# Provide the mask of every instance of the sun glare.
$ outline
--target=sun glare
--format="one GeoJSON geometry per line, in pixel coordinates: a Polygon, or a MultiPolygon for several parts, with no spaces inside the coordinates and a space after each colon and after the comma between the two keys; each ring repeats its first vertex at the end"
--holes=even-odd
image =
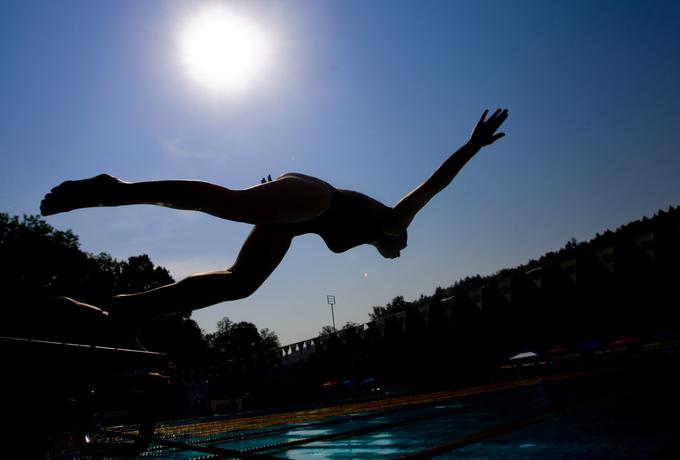
{"type": "Polygon", "coordinates": [[[190,18],[179,33],[179,49],[182,62],[189,76],[193,81],[207,89],[219,93],[238,92],[254,82],[265,68],[269,49],[266,37],[262,30],[245,18],[222,7],[215,7],[203,11],[190,18]]]}

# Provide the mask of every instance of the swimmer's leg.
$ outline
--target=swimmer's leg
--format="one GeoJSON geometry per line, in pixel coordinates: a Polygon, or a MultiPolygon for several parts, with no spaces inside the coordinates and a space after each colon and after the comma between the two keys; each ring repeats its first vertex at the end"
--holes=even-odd
{"type": "Polygon", "coordinates": [[[286,174],[276,180],[241,190],[234,190],[206,182],[189,180],[169,180],[131,183],[123,181],[105,174],[88,179],[65,182],[54,188],[41,203],[42,215],[50,215],[82,208],[104,206],[117,206],[137,204],[148,204],[186,210],[201,211],[224,219],[254,224],[292,223],[308,220],[318,216],[330,207],[332,195],[330,186],[324,182],[315,178],[298,174],[286,174]]]}
{"type": "Polygon", "coordinates": [[[221,302],[245,298],[252,294],[268,277],[282,260],[290,245],[293,235],[282,226],[276,225],[255,226],[243,246],[233,266],[227,270],[196,274],[176,283],[138,293],[115,296],[108,311],[113,319],[145,320],[167,315],[185,313],[221,302]]]}

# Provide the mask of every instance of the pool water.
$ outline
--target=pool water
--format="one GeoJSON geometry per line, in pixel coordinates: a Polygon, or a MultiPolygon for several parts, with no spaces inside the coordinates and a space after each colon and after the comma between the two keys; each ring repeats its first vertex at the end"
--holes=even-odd
{"type": "MultiPolygon", "coordinates": [[[[680,458],[674,439],[678,438],[678,413],[677,377],[669,370],[662,373],[628,369],[522,382],[508,386],[490,386],[480,390],[439,393],[386,400],[376,404],[356,405],[277,415],[247,421],[255,428],[239,429],[238,420],[229,422],[229,427],[219,428],[220,421],[205,420],[159,429],[159,435],[187,443],[251,453],[257,456],[296,459],[378,459],[382,458],[495,459],[615,459],[680,458]]],[[[139,458],[195,459],[211,457],[205,453],[154,446],[139,458]]]]}

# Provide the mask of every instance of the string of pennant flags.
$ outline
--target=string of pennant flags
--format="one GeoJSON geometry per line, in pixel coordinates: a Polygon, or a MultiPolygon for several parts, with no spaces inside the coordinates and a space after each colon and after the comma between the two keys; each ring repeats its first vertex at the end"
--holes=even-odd
{"type": "MultiPolygon", "coordinates": [[[[436,307],[431,303],[418,304],[401,311],[354,327],[287,345],[280,348],[280,356],[285,357],[297,352],[324,349],[328,344],[330,340],[337,340],[344,345],[350,338],[366,339],[368,335],[377,333],[379,337],[386,337],[388,322],[396,322],[403,333],[408,329],[410,320],[417,317],[424,325],[429,325],[433,308],[438,308],[442,318],[450,322],[454,319],[457,300],[456,295],[440,300],[436,307]]],[[[469,299],[480,312],[484,309],[484,299],[491,289],[501,293],[508,304],[513,304],[513,286],[520,276],[525,278],[534,286],[539,289],[543,287],[547,266],[540,265],[524,270],[520,273],[515,270],[511,270],[512,274],[498,277],[491,282],[468,290],[466,303],[469,299]]],[[[590,249],[592,253],[606,271],[613,273],[615,269],[615,245],[609,245],[590,249]]],[[[579,256],[561,258],[557,263],[562,273],[573,283],[579,283],[579,256]]],[[[653,261],[656,257],[655,233],[646,233],[633,238],[635,244],[649,260],[653,261]]]]}

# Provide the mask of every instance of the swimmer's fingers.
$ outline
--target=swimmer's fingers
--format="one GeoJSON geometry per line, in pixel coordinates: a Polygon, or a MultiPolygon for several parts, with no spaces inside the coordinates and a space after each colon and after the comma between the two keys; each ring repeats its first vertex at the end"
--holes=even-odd
{"type": "Polygon", "coordinates": [[[480,119],[476,125],[470,138],[470,142],[480,147],[489,145],[506,135],[503,133],[495,133],[508,116],[508,109],[498,109],[487,119],[488,110],[484,111],[480,119]]]}

